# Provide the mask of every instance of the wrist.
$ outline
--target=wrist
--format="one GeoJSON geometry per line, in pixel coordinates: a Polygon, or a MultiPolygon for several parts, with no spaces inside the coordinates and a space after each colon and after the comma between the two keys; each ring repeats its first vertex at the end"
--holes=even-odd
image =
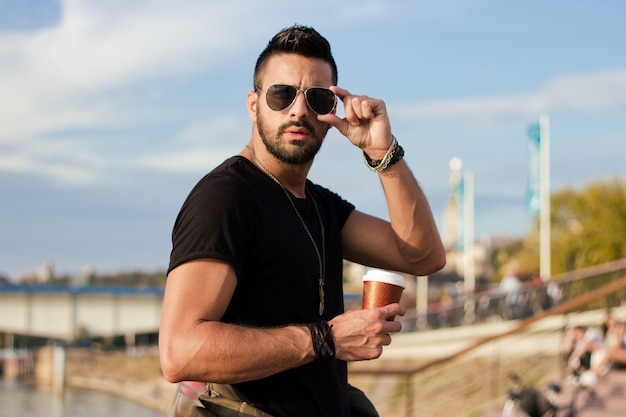
{"type": "Polygon", "coordinates": [[[399,145],[396,138],[392,134],[392,142],[390,146],[385,154],[382,159],[376,160],[372,159],[364,150],[363,155],[366,166],[373,172],[380,172],[386,169],[396,163],[404,157],[404,152],[403,148],[399,145]]]}
{"type": "Polygon", "coordinates": [[[389,148],[393,146],[395,138],[392,134],[390,141],[389,140],[387,145],[383,148],[374,147],[362,148],[363,153],[365,158],[369,160],[376,161],[383,160],[389,149],[389,148]]]}
{"type": "Polygon", "coordinates": [[[322,321],[320,322],[312,323],[306,325],[310,332],[312,345],[316,360],[329,360],[335,358],[335,348],[331,325],[326,321],[322,321]]]}

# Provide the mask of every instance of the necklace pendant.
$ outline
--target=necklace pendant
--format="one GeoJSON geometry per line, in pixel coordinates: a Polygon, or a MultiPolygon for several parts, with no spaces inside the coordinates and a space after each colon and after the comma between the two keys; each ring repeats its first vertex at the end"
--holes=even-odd
{"type": "Polygon", "coordinates": [[[325,296],[322,282],[320,282],[319,293],[319,297],[320,301],[319,306],[319,313],[320,317],[323,313],[324,311],[324,296],[325,296]]]}

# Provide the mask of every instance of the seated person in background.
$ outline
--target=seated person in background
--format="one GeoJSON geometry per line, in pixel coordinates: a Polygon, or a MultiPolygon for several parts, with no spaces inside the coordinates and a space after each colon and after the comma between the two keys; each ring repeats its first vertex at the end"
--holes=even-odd
{"type": "Polygon", "coordinates": [[[561,355],[563,364],[568,364],[568,370],[569,368],[570,359],[573,353],[582,342],[584,335],[586,329],[582,326],[573,326],[568,328],[562,343],[561,350],[561,355]]]}
{"type": "Polygon", "coordinates": [[[575,375],[579,375],[583,372],[591,368],[591,357],[593,352],[603,347],[603,338],[600,332],[594,328],[586,328],[582,326],[577,326],[569,329],[563,343],[562,350],[566,360],[568,369],[575,375]]]}
{"type": "Polygon", "coordinates": [[[625,325],[616,321],[614,317],[610,316],[607,319],[607,336],[604,348],[595,353],[592,358],[591,370],[599,376],[603,376],[612,368],[626,368],[626,342],[625,325]]]}

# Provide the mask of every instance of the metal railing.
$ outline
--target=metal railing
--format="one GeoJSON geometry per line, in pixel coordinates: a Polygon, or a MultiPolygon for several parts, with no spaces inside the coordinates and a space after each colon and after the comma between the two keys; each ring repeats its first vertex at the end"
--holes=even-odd
{"type": "MultiPolygon", "coordinates": [[[[415,309],[410,309],[402,319],[405,330],[411,331],[455,327],[501,320],[517,320],[535,316],[607,283],[626,272],[626,258],[614,262],[557,275],[538,285],[531,282],[524,283],[521,289],[514,293],[506,293],[502,288],[493,288],[487,291],[467,295],[460,293],[446,303],[439,303],[429,306],[428,312],[424,315],[420,316],[415,309]]],[[[596,309],[619,305],[626,297],[626,291],[616,291],[616,293],[582,307],[586,309],[596,309]]]]}
{"type": "MultiPolygon", "coordinates": [[[[585,319],[598,326],[602,325],[604,313],[620,307],[626,298],[626,258],[616,262],[552,277],[549,284],[558,285],[558,298],[551,299],[549,303],[536,303],[542,287],[528,288],[519,300],[525,300],[526,313],[512,321],[507,321],[507,310],[502,297],[490,299],[488,314],[480,315],[480,297],[476,296],[474,303],[475,319],[467,324],[468,299],[458,302],[450,309],[448,317],[458,317],[457,321],[448,322],[447,326],[461,325],[478,327],[478,323],[506,322],[513,325],[491,335],[469,339],[465,345],[452,353],[416,362],[412,360],[378,360],[376,366],[351,366],[350,377],[372,397],[381,414],[411,417],[423,417],[449,415],[473,417],[480,416],[486,408],[501,405],[505,398],[509,382],[507,374],[512,371],[520,375],[526,382],[535,384],[562,378],[564,369],[560,352],[560,344],[566,325],[585,319]]],[[[404,320],[417,328],[419,317],[414,316],[404,320]]]]}

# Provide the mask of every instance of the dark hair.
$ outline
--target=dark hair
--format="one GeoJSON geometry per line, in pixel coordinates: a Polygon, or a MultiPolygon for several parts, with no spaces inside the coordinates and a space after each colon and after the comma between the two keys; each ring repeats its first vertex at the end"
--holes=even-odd
{"type": "Polygon", "coordinates": [[[259,56],[255,65],[254,78],[254,88],[259,87],[260,75],[269,58],[275,55],[283,53],[291,53],[310,58],[319,58],[329,63],[332,69],[333,83],[336,84],[338,76],[336,64],[331,52],[331,48],[329,42],[313,28],[296,24],[280,31],[271,39],[266,47],[259,56]]]}

